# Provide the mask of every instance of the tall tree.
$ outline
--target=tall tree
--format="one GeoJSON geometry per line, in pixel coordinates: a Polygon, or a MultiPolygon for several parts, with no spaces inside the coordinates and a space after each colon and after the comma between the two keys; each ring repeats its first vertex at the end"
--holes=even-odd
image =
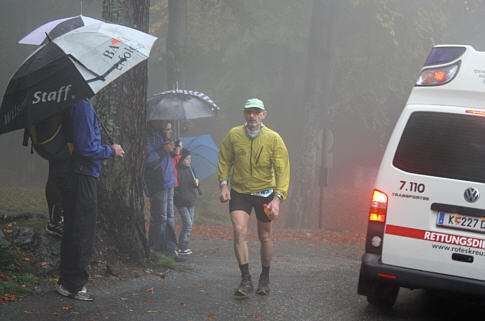
{"type": "Polygon", "coordinates": [[[166,61],[167,65],[167,83],[174,89],[179,86],[183,86],[182,79],[182,64],[186,40],[187,14],[187,5],[186,0],[168,0],[168,20],[167,49],[167,57],[166,61]]]}
{"type": "MultiPolygon", "coordinates": [[[[185,53],[187,18],[187,5],[186,0],[168,0],[168,31],[166,44],[167,52],[166,66],[167,74],[167,83],[171,89],[181,88],[185,87],[182,75],[182,63],[186,55],[185,53]]],[[[181,133],[181,126],[180,121],[177,121],[175,125],[176,134],[177,138],[181,133]]]]}
{"type": "MultiPolygon", "coordinates": [[[[107,233],[110,240],[116,244],[122,256],[135,261],[141,261],[148,253],[148,249],[145,234],[143,210],[143,174],[145,144],[144,135],[146,118],[147,84],[147,63],[143,62],[126,73],[96,96],[95,107],[98,117],[112,132],[115,141],[122,145],[126,153],[125,159],[118,161],[110,160],[103,165],[102,176],[98,185],[98,209],[101,226],[107,233]]],[[[124,25],[148,32],[149,0],[103,0],[103,18],[108,21],[124,25]]]]}
{"type": "MultiPolygon", "coordinates": [[[[328,128],[328,109],[334,76],[334,40],[338,20],[339,2],[335,0],[314,0],[311,20],[305,83],[304,106],[307,117],[306,122],[307,126],[300,145],[301,150],[298,160],[294,163],[295,173],[292,177],[294,181],[292,189],[292,201],[290,207],[290,214],[286,225],[294,227],[309,227],[312,214],[320,217],[323,213],[323,189],[325,185],[326,173],[329,164],[324,152],[331,146],[326,146],[330,135],[328,128]]],[[[318,219],[321,228],[323,220],[318,219]]]]}

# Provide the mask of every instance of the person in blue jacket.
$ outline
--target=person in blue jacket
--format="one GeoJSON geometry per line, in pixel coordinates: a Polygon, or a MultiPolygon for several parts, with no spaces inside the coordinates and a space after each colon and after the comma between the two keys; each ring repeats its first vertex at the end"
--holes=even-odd
{"type": "Polygon", "coordinates": [[[70,188],[64,214],[64,232],[61,247],[60,277],[56,288],[58,293],[64,296],[83,301],[91,301],[95,298],[87,292],[85,285],[88,281],[89,276],[88,269],[96,233],[97,197],[96,182],[100,174],[100,161],[112,157],[124,157],[125,152],[119,144],[105,145],[101,143],[101,136],[96,115],[91,104],[88,99],[82,99],[72,104],[70,111],[72,136],[74,148],[72,156],[72,168],[70,188]]]}
{"type": "Polygon", "coordinates": [[[150,201],[149,247],[153,250],[175,258],[179,261],[177,250],[177,240],[175,228],[174,211],[173,203],[174,187],[176,183],[174,164],[172,159],[175,148],[175,144],[171,139],[173,132],[171,123],[164,120],[150,120],[147,137],[147,149],[148,155],[146,160],[144,177],[150,201]]]}

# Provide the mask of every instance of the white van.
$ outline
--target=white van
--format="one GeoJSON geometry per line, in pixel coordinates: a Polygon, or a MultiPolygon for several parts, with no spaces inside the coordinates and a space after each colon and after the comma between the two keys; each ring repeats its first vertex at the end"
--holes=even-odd
{"type": "Polygon", "coordinates": [[[367,296],[368,302],[375,305],[391,307],[394,303],[400,287],[415,289],[442,290],[485,297],[485,52],[476,51],[472,46],[450,45],[440,45],[433,48],[426,61],[404,109],[396,124],[384,154],[377,176],[370,209],[365,252],[362,259],[357,293],[367,296]]]}

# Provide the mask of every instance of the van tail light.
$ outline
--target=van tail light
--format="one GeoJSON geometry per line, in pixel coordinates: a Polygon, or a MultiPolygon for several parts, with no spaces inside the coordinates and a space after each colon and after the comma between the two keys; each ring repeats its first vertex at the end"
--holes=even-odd
{"type": "Polygon", "coordinates": [[[388,198],[386,194],[377,190],[374,190],[373,192],[371,205],[369,215],[369,221],[377,222],[381,222],[384,223],[386,219],[387,208],[388,198]]]}
{"type": "Polygon", "coordinates": [[[443,85],[449,82],[457,75],[460,65],[460,61],[456,62],[456,63],[446,66],[431,68],[423,69],[420,74],[416,83],[417,86],[436,86],[443,85]]]}
{"type": "Polygon", "coordinates": [[[366,252],[370,253],[381,254],[382,250],[382,245],[387,212],[388,200],[388,196],[384,192],[374,189],[372,195],[372,199],[368,219],[368,224],[366,242],[366,252]]]}

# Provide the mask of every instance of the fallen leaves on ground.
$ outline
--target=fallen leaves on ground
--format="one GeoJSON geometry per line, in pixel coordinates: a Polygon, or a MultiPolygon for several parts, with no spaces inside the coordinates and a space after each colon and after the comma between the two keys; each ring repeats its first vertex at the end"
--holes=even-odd
{"type": "Polygon", "coordinates": [[[212,320],[212,318],[216,315],[214,313],[210,313],[206,316],[205,320],[212,320]]]}
{"type": "Polygon", "coordinates": [[[0,303],[10,302],[17,301],[18,301],[18,299],[15,295],[7,293],[6,293],[1,297],[0,298],[0,303]]]}
{"type": "MultiPolygon", "coordinates": [[[[296,231],[286,230],[273,230],[273,240],[277,241],[281,240],[308,241],[314,243],[328,243],[351,244],[362,245],[365,241],[365,234],[348,231],[311,230],[300,230],[296,231]]],[[[221,225],[194,225],[192,229],[192,234],[203,238],[204,239],[212,239],[233,240],[233,230],[231,226],[221,225]]],[[[256,229],[250,229],[248,236],[249,239],[258,240],[257,232],[256,229]]]]}

